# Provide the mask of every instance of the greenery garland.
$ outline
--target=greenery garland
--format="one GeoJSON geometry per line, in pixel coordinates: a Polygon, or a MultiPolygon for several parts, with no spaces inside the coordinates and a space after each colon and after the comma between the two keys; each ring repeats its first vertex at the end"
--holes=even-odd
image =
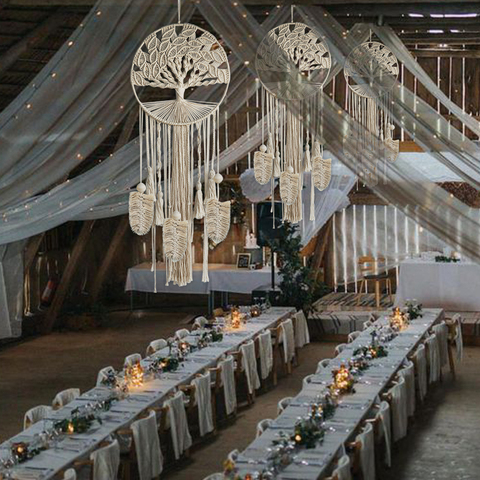
{"type": "Polygon", "coordinates": [[[453,257],[449,257],[442,255],[438,255],[440,256],[435,256],[435,262],[440,263],[456,263],[460,261],[460,259],[453,257]]]}

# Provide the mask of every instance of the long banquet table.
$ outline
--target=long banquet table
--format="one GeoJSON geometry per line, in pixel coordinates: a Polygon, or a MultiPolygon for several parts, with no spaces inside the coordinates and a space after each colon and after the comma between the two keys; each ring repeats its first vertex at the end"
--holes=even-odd
{"type": "MultiPolygon", "coordinates": [[[[156,378],[130,390],[128,397],[115,403],[109,411],[101,414],[102,424],[91,428],[87,433],[67,435],[61,438],[56,448],[51,448],[12,469],[12,473],[28,475],[28,479],[46,480],[51,479],[58,472],[70,466],[78,459],[87,457],[99,444],[120,429],[128,427],[132,421],[148,408],[161,405],[168,395],[181,385],[189,383],[196,375],[206,368],[214,366],[221,356],[236,349],[243,343],[267,328],[272,327],[282,320],[288,317],[296,310],[290,307],[273,307],[258,317],[252,318],[238,330],[224,333],[223,341],[211,344],[203,349],[191,352],[176,371],[162,374],[156,378]],[[34,477],[36,472],[39,477],[34,477]]],[[[103,387],[95,387],[56,412],[49,419],[37,423],[0,445],[0,458],[6,458],[11,442],[29,442],[42,432],[46,424],[69,417],[75,408],[84,406],[88,403],[108,398],[112,393],[110,389],[103,387]]],[[[167,356],[169,348],[156,352],[155,356],[167,356]]],[[[153,357],[148,357],[142,360],[142,366],[147,367],[153,357]]],[[[187,341],[195,341],[195,336],[186,337],[187,341]]]]}
{"type": "Polygon", "coordinates": [[[446,263],[416,259],[410,259],[400,263],[399,282],[397,289],[395,304],[402,307],[406,300],[414,299],[426,307],[440,307],[447,310],[470,311],[480,311],[480,265],[465,261],[461,261],[457,263],[446,263]]]}
{"type": "MultiPolygon", "coordinates": [[[[362,422],[380,394],[383,392],[406,358],[414,350],[431,327],[443,318],[443,309],[424,309],[423,317],[412,321],[409,327],[387,344],[388,356],[373,360],[368,370],[363,373],[355,385],[355,393],[343,395],[332,418],[325,422],[327,429],[323,442],[313,449],[299,449],[292,463],[277,475],[278,479],[316,480],[330,473],[333,460],[338,457],[345,443],[352,440],[362,422]]],[[[371,340],[370,334],[374,326],[365,330],[336,357],[331,361],[329,366],[311,378],[311,382],[296,396],[285,410],[263,434],[256,439],[241,453],[236,462],[240,476],[260,472],[267,467],[268,448],[272,446],[272,442],[278,438],[280,432],[293,433],[295,424],[300,417],[308,415],[311,403],[316,401],[325,391],[332,378],[331,370],[348,362],[356,348],[370,344],[371,340]]],[[[389,323],[387,317],[383,316],[377,320],[376,325],[389,323]]]]}

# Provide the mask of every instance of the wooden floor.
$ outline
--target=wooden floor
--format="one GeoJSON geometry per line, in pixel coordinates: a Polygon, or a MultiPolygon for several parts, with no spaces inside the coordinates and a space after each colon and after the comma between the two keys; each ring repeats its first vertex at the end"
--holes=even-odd
{"type": "Polygon", "coordinates": [[[385,310],[392,307],[395,300],[395,295],[391,296],[393,301],[390,300],[390,296],[386,294],[382,294],[380,298],[380,308],[376,307],[375,296],[373,293],[369,294],[362,294],[359,303],[358,300],[358,294],[353,292],[332,292],[318,300],[314,305],[318,311],[324,310],[337,311],[346,310],[350,311],[354,310],[362,311],[385,310]]]}

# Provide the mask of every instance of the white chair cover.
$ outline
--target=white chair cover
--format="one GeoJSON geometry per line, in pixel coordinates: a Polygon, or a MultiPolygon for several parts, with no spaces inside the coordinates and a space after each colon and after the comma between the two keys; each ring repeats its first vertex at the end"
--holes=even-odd
{"type": "Polygon", "coordinates": [[[292,397],[285,397],[278,402],[277,407],[277,415],[280,415],[288,406],[291,402],[292,401],[292,397]]]}
{"type": "MultiPolygon", "coordinates": [[[[116,439],[112,443],[102,448],[97,449],[90,454],[90,458],[93,462],[92,480],[117,480],[118,471],[120,462],[120,447],[116,439]]],[[[141,480],[148,478],[141,476],[141,480]]]]}
{"type": "Polygon", "coordinates": [[[190,334],[189,330],[188,330],[184,328],[176,331],[175,336],[178,340],[180,340],[184,338],[190,334]]]}
{"type": "Polygon", "coordinates": [[[267,378],[272,370],[273,366],[273,357],[272,342],[271,331],[267,329],[258,336],[259,346],[260,363],[261,379],[263,380],[267,378]]]}
{"type": "Polygon", "coordinates": [[[214,473],[204,478],[203,480],[224,480],[225,478],[224,474],[222,473],[214,473]]]}
{"type": "Polygon", "coordinates": [[[404,378],[400,376],[396,384],[389,391],[391,398],[391,405],[393,442],[396,442],[403,438],[407,435],[408,422],[407,395],[407,387],[404,378]]]}
{"type": "Polygon", "coordinates": [[[310,343],[310,337],[308,327],[308,323],[305,315],[302,309],[295,313],[296,320],[295,323],[295,342],[297,348],[301,348],[305,345],[310,343]]]}
{"type": "Polygon", "coordinates": [[[256,435],[257,439],[260,435],[262,435],[265,430],[273,423],[273,420],[271,419],[264,419],[257,423],[256,435]]]}
{"type": "Polygon", "coordinates": [[[172,441],[174,448],[175,458],[179,459],[183,452],[192,446],[192,441],[188,426],[187,418],[185,408],[185,394],[179,390],[175,395],[166,401],[165,404],[169,409],[168,413],[171,429],[172,441]]]}
{"type": "Polygon", "coordinates": [[[223,385],[225,402],[226,414],[229,415],[235,411],[237,404],[236,394],[235,379],[235,371],[234,358],[230,355],[223,360],[218,363],[218,366],[221,367],[221,380],[223,385]]]}
{"type": "Polygon", "coordinates": [[[53,410],[51,406],[40,405],[30,409],[25,413],[24,420],[24,429],[28,428],[32,425],[42,420],[47,417],[51,414],[53,410]]]}
{"type": "Polygon", "coordinates": [[[348,455],[343,455],[338,461],[337,466],[332,473],[332,477],[337,478],[340,480],[352,480],[351,467],[350,459],[348,455]]]}
{"type": "Polygon", "coordinates": [[[451,320],[455,322],[456,326],[455,338],[454,338],[456,346],[457,360],[462,362],[463,358],[463,345],[462,322],[462,317],[458,314],[454,314],[451,320]]]}
{"type": "Polygon", "coordinates": [[[429,384],[433,383],[439,380],[440,376],[441,369],[440,362],[440,351],[437,337],[435,333],[432,333],[427,339],[425,343],[427,350],[428,361],[429,369],[429,384]]]}
{"type": "Polygon", "coordinates": [[[294,358],[295,354],[295,345],[294,330],[293,323],[291,319],[287,319],[281,323],[281,341],[283,342],[284,350],[284,355],[285,363],[290,362],[294,358]]]}
{"type": "Polygon", "coordinates": [[[338,345],[335,348],[335,353],[336,357],[338,355],[346,348],[347,344],[343,343],[338,345]]]}
{"type": "Polygon", "coordinates": [[[198,328],[204,328],[207,323],[208,323],[207,319],[203,316],[199,316],[201,317],[198,317],[194,320],[193,327],[198,328]]]}
{"type": "Polygon", "coordinates": [[[437,338],[439,350],[440,358],[440,368],[444,367],[448,362],[448,327],[444,321],[439,324],[434,326],[432,329],[435,334],[437,338]]]}
{"type": "Polygon", "coordinates": [[[257,371],[257,365],[255,352],[255,348],[253,340],[251,340],[241,345],[240,349],[241,355],[242,367],[245,372],[246,376],[249,393],[251,394],[260,387],[260,380],[257,371]]]}
{"type": "Polygon", "coordinates": [[[72,401],[76,398],[80,396],[80,389],[76,388],[70,388],[57,393],[52,403],[53,408],[56,409],[60,408],[66,405],[72,401]]]}
{"type": "Polygon", "coordinates": [[[136,364],[141,362],[142,358],[141,354],[137,353],[134,353],[134,354],[129,355],[125,358],[124,363],[124,367],[130,367],[136,364]]]}
{"type": "Polygon", "coordinates": [[[428,383],[427,373],[426,350],[424,345],[420,344],[417,349],[413,356],[416,374],[417,386],[419,397],[422,402],[427,393],[428,383]]]}
{"type": "Polygon", "coordinates": [[[391,465],[391,436],[392,438],[391,429],[391,417],[390,406],[388,402],[382,401],[379,406],[379,409],[376,416],[380,423],[382,436],[384,440],[385,444],[385,462],[388,467],[392,466],[391,465]]]}
{"type": "Polygon", "coordinates": [[[369,320],[368,320],[363,323],[363,328],[364,330],[370,327],[371,325],[372,327],[373,322],[369,320]]]}
{"type": "Polygon", "coordinates": [[[157,339],[152,341],[151,341],[147,348],[146,352],[146,356],[150,356],[151,355],[157,351],[167,347],[167,341],[164,339],[157,339]]]}
{"type": "Polygon", "coordinates": [[[356,438],[356,442],[360,443],[360,468],[362,472],[362,476],[363,480],[375,480],[375,464],[374,441],[374,434],[372,426],[370,423],[367,423],[362,433],[358,434],[356,438]]]}
{"type": "Polygon", "coordinates": [[[354,341],[360,334],[362,332],[358,331],[353,331],[355,332],[351,332],[348,336],[348,343],[350,343],[354,341]]]}
{"type": "Polygon", "coordinates": [[[312,374],[305,376],[302,382],[303,388],[304,388],[310,384],[311,380],[311,379],[314,375],[315,374],[312,374]]]}
{"type": "Polygon", "coordinates": [[[405,381],[407,392],[407,411],[408,417],[414,416],[415,410],[415,399],[416,395],[415,386],[415,373],[414,366],[413,362],[409,361],[405,363],[405,367],[400,370],[399,373],[404,379],[405,381]]]}
{"type": "Polygon", "coordinates": [[[195,378],[192,382],[195,388],[195,401],[198,408],[198,412],[200,436],[202,436],[214,430],[213,416],[211,396],[211,378],[210,371],[204,374],[195,378]]]}
{"type": "Polygon", "coordinates": [[[151,411],[148,417],[135,421],[131,425],[133,436],[140,480],[150,480],[159,475],[163,469],[163,457],[160,446],[156,416],[155,412],[151,411]]]}
{"type": "Polygon", "coordinates": [[[318,362],[317,366],[316,371],[315,373],[319,373],[324,369],[328,368],[329,365],[331,360],[330,358],[326,358],[318,362]]]}
{"type": "Polygon", "coordinates": [[[101,386],[104,379],[105,380],[106,379],[108,374],[111,372],[115,372],[114,368],[112,366],[108,366],[101,369],[98,373],[97,377],[96,386],[101,386]]]}
{"type": "Polygon", "coordinates": [[[77,480],[77,477],[75,469],[71,468],[64,472],[63,480],[77,480]]]}
{"type": "Polygon", "coordinates": [[[235,463],[238,457],[239,453],[240,453],[238,449],[234,449],[229,453],[227,457],[231,462],[235,463]]]}

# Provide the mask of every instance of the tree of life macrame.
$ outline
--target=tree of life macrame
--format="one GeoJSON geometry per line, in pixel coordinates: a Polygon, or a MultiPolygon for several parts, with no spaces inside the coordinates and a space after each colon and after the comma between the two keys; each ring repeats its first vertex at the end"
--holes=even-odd
{"type": "MultiPolygon", "coordinates": [[[[393,140],[392,135],[394,127],[391,117],[391,109],[390,92],[396,83],[399,72],[398,62],[394,54],[383,44],[375,41],[369,41],[356,46],[349,55],[344,65],[344,74],[349,90],[348,104],[350,113],[356,121],[359,126],[353,134],[359,147],[368,151],[369,146],[379,141],[384,142],[385,150],[385,158],[394,161],[396,157],[398,142],[393,140]]],[[[364,172],[373,184],[378,181],[377,168],[364,166],[364,172]]]]}
{"type": "MultiPolygon", "coordinates": [[[[156,258],[156,226],[163,226],[163,250],[167,271],[167,284],[171,281],[180,286],[188,284],[193,279],[193,220],[204,218],[204,230],[203,281],[208,281],[208,244],[207,225],[216,225],[224,238],[229,228],[230,216],[225,215],[225,208],[219,213],[218,209],[205,207],[202,191],[201,175],[202,157],[204,168],[204,188],[207,200],[219,202],[219,184],[223,178],[219,172],[219,116],[218,107],[225,97],[230,77],[230,72],[226,53],[212,34],[192,24],[177,24],[164,27],[152,33],[144,40],[134,56],[131,72],[131,81],[135,95],[140,105],[140,182],[143,177],[142,163],[144,145],[148,172],[146,188],[141,181],[130,200],[130,216],[148,221],[154,216],[152,234],[152,270],[155,270],[156,258]],[[199,101],[189,98],[193,90],[215,84],[225,84],[218,100],[199,101]],[[139,214],[139,209],[145,205],[153,210],[147,214],[139,214]],[[139,195],[150,195],[147,199],[155,198],[155,202],[140,201],[139,195]],[[193,177],[195,162],[198,166],[197,180],[193,177]],[[196,135],[197,149],[195,153],[193,143],[194,131],[196,135]],[[169,90],[174,94],[174,98],[164,99],[169,90]],[[158,100],[158,91],[164,92],[158,100]],[[219,214],[219,218],[208,218],[219,214]],[[196,183],[195,199],[193,192],[196,183]]],[[[135,231],[147,233],[145,226],[135,231]]]]}
{"type": "MultiPolygon", "coordinates": [[[[331,67],[331,57],[327,45],[314,30],[305,24],[292,22],[275,27],[264,38],[257,49],[256,60],[256,69],[264,90],[262,97],[266,109],[268,138],[274,140],[274,147],[270,152],[263,144],[255,155],[255,177],[262,185],[270,180],[273,184],[275,176],[280,178],[280,194],[283,204],[283,220],[297,224],[302,218],[302,204],[303,172],[311,170],[310,149],[310,128],[316,130],[317,124],[310,123],[310,118],[316,117],[310,113],[319,108],[315,98],[325,82],[331,67]],[[290,102],[303,102],[296,111],[306,111],[306,125],[290,107],[290,102]],[[305,159],[302,158],[304,132],[306,132],[305,159]]],[[[311,206],[314,201],[315,192],[312,187],[311,206]]],[[[314,210],[311,209],[310,219],[314,220],[314,210]]]]}

